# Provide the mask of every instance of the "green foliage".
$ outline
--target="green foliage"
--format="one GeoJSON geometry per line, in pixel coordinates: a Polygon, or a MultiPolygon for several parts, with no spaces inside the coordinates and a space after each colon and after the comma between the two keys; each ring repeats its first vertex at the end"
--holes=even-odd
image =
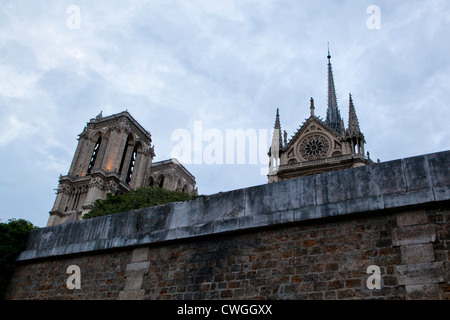
{"type": "Polygon", "coordinates": [[[83,219],[87,219],[110,214],[148,207],[179,201],[187,201],[196,197],[180,191],[170,191],[162,188],[154,187],[142,187],[128,192],[128,193],[121,195],[106,194],[106,200],[96,200],[93,209],[88,213],[83,216],[83,219]]]}
{"type": "Polygon", "coordinates": [[[25,247],[28,237],[30,231],[36,227],[28,221],[23,219],[11,219],[6,223],[0,223],[0,296],[2,299],[6,291],[9,280],[15,268],[15,264],[14,261],[18,255],[25,247]]]}

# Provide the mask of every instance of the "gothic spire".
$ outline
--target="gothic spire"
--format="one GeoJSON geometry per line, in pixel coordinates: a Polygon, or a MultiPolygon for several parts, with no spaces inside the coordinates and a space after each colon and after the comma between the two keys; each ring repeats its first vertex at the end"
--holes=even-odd
{"type": "Polygon", "coordinates": [[[280,120],[279,114],[279,110],[277,107],[276,118],[274,128],[274,130],[272,140],[272,145],[273,149],[277,149],[277,150],[281,149],[282,145],[282,138],[280,120]]]}
{"type": "Polygon", "coordinates": [[[276,115],[276,117],[274,129],[281,129],[280,121],[279,116],[279,108],[277,108],[276,115]]]}
{"type": "Polygon", "coordinates": [[[328,48],[328,57],[327,55],[328,61],[328,100],[327,117],[326,122],[336,133],[340,135],[343,129],[341,126],[342,119],[340,113],[337,102],[336,93],[331,63],[331,56],[328,48]]]}
{"type": "Polygon", "coordinates": [[[277,108],[276,119],[274,129],[275,129],[274,134],[275,135],[279,136],[278,137],[280,148],[282,145],[282,139],[281,128],[279,112],[279,108],[277,108]]]}
{"type": "Polygon", "coordinates": [[[358,137],[356,136],[361,136],[361,133],[360,128],[355,109],[353,102],[351,92],[349,95],[349,110],[348,127],[345,133],[349,136],[358,137]]]}

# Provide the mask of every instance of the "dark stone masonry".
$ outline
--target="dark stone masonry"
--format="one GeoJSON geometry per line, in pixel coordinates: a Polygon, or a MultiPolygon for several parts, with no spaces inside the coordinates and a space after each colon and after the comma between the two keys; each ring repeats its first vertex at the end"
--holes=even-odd
{"type": "Polygon", "coordinates": [[[450,299],[450,293],[450,151],[332,172],[202,197],[188,203],[177,203],[34,230],[26,247],[18,259],[19,266],[10,282],[7,299],[450,299]],[[69,289],[67,267],[75,265],[80,268],[80,289],[69,289]],[[374,266],[379,268],[379,287],[375,281],[377,272],[370,271],[374,266]]]}

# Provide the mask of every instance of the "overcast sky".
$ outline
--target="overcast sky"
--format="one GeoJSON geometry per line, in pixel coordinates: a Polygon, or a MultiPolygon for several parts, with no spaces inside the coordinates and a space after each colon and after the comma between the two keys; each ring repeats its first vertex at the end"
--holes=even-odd
{"type": "MultiPolygon", "coordinates": [[[[315,98],[316,115],[326,119],[327,89],[327,43],[329,41],[339,108],[346,125],[348,120],[348,93],[352,94],[359,122],[367,141],[366,148],[374,160],[387,161],[450,149],[449,109],[450,67],[449,56],[450,2],[446,0],[346,1],[253,0],[107,1],[38,1],[2,0],[0,10],[0,217],[2,223],[11,218],[24,218],[41,227],[45,226],[54,201],[59,174],[67,174],[77,143],[77,139],[87,122],[101,111],[105,116],[126,110],[151,133],[156,153],[155,161],[169,159],[177,142],[170,138],[177,129],[185,129],[194,136],[194,123],[201,123],[203,132],[226,133],[227,129],[255,129],[261,139],[263,131],[273,129],[276,107],[280,109],[281,126],[291,137],[309,115],[309,97],[315,98]]],[[[267,160],[258,155],[258,164],[184,164],[196,178],[199,194],[209,194],[263,184],[268,180],[260,171],[266,167],[267,160]]],[[[257,150],[264,155],[268,150],[257,150]]]]}

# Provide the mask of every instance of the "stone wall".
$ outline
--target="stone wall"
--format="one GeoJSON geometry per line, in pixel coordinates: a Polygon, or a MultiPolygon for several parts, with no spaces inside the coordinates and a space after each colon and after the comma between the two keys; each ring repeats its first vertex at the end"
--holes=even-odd
{"type": "Polygon", "coordinates": [[[450,299],[449,249],[450,151],[428,155],[317,175],[199,198],[188,203],[177,203],[39,229],[31,234],[27,247],[18,259],[20,264],[10,283],[7,299],[374,299],[450,299]],[[81,289],[68,289],[66,282],[69,276],[66,271],[71,264],[80,267],[81,289]],[[370,289],[367,284],[370,266],[380,267],[380,287],[370,289]]]}

